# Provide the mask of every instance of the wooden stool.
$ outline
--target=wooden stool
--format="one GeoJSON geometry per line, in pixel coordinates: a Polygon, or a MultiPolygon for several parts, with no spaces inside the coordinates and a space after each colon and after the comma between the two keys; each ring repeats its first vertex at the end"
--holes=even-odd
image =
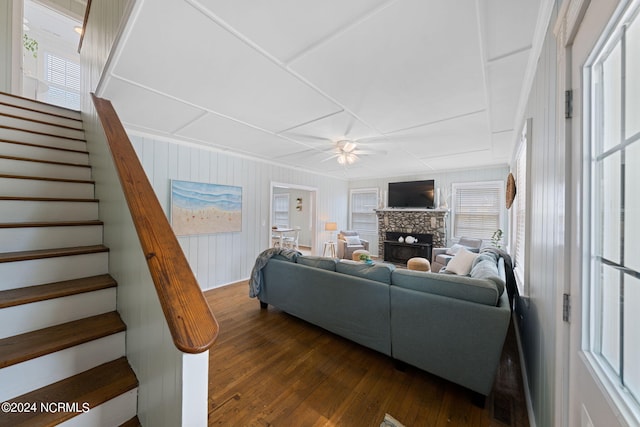
{"type": "Polygon", "coordinates": [[[410,259],[407,261],[407,267],[409,270],[422,271],[431,271],[430,264],[430,263],[427,259],[419,257],[415,257],[410,259]]]}
{"type": "Polygon", "coordinates": [[[355,250],[352,254],[352,260],[355,261],[360,261],[360,255],[369,255],[370,257],[370,253],[366,250],[362,249],[357,249],[359,250],[355,250]]]}

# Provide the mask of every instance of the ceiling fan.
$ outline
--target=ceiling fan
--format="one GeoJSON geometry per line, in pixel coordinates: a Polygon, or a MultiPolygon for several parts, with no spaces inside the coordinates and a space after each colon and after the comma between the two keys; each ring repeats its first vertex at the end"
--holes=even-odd
{"type": "Polygon", "coordinates": [[[335,142],[335,147],[331,149],[334,154],[324,161],[336,158],[338,163],[342,165],[350,165],[359,159],[359,156],[371,154],[386,154],[386,151],[376,150],[367,150],[358,148],[358,142],[347,139],[341,139],[335,142]]]}

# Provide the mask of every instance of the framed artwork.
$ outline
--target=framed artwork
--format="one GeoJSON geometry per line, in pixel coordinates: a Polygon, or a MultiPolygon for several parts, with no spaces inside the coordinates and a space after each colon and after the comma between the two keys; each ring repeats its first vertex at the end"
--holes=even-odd
{"type": "Polygon", "coordinates": [[[171,223],[176,235],[190,235],[235,232],[241,231],[242,225],[242,187],[204,183],[175,180],[171,180],[171,223]]]}

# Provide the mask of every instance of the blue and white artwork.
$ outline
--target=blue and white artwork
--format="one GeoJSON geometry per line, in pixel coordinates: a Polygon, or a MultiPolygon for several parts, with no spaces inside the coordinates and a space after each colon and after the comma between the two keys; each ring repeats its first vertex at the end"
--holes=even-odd
{"type": "Polygon", "coordinates": [[[186,235],[237,232],[241,231],[242,219],[242,187],[184,181],[171,180],[171,218],[172,226],[176,235],[186,235]]]}

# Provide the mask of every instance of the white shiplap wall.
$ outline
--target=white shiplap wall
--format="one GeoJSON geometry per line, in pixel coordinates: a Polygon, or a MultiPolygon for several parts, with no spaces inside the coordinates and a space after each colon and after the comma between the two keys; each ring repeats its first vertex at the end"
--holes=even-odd
{"type": "MultiPolygon", "coordinates": [[[[523,120],[532,119],[532,136],[528,149],[529,181],[527,185],[529,196],[527,208],[530,228],[526,243],[528,258],[524,279],[527,283],[528,295],[520,296],[516,303],[516,311],[534,419],[531,424],[540,426],[555,425],[555,406],[560,401],[556,394],[556,377],[560,374],[556,365],[558,304],[561,299],[557,294],[562,292],[562,276],[561,263],[565,262],[564,251],[565,191],[564,142],[558,139],[558,121],[564,112],[558,110],[557,63],[557,47],[552,25],[550,25],[541,52],[523,120]]],[[[557,4],[550,21],[556,22],[557,4]]]]}
{"type": "Polygon", "coordinates": [[[202,288],[209,289],[248,278],[257,255],[270,246],[270,191],[272,182],[292,184],[317,188],[317,220],[316,229],[320,231],[314,253],[322,253],[321,245],[329,236],[324,236],[324,222],[330,220],[337,221],[340,227],[346,227],[347,215],[348,183],[344,180],[313,174],[290,168],[184,143],[177,140],[169,140],[130,132],[130,137],[160,201],[169,217],[170,209],[170,183],[172,179],[238,186],[243,188],[242,232],[179,237],[179,241],[202,288]]]}
{"type": "MultiPolygon", "coordinates": [[[[451,205],[451,183],[458,183],[487,181],[502,181],[506,183],[506,178],[509,171],[508,165],[490,168],[459,170],[454,170],[442,172],[426,172],[420,175],[403,176],[351,181],[349,185],[349,189],[370,188],[377,188],[382,196],[388,189],[389,182],[396,182],[435,179],[435,188],[440,190],[442,198],[441,205],[444,201],[446,195],[448,197],[447,202],[450,209],[451,205]]],[[[508,243],[508,233],[506,209],[503,202],[503,217],[505,222],[502,227],[504,232],[503,241],[508,243]]],[[[370,241],[370,248],[378,248],[378,238],[377,233],[372,236],[368,236],[370,241]]],[[[447,218],[447,237],[448,245],[452,244],[450,233],[450,215],[447,218]]]]}
{"type": "Polygon", "coordinates": [[[96,90],[114,43],[120,33],[122,20],[127,16],[131,0],[93,0],[81,52],[82,111],[93,176],[96,182],[96,196],[100,201],[100,219],[104,221],[104,243],[110,248],[109,259],[109,272],[118,281],[117,308],[127,327],[126,342],[126,355],[139,381],[137,401],[138,417],[144,426],[173,426],[182,425],[205,426],[207,418],[207,403],[208,385],[201,380],[208,377],[208,352],[195,355],[186,355],[176,349],[169,331],[119,183],[103,133],[89,94],[96,90]]]}

